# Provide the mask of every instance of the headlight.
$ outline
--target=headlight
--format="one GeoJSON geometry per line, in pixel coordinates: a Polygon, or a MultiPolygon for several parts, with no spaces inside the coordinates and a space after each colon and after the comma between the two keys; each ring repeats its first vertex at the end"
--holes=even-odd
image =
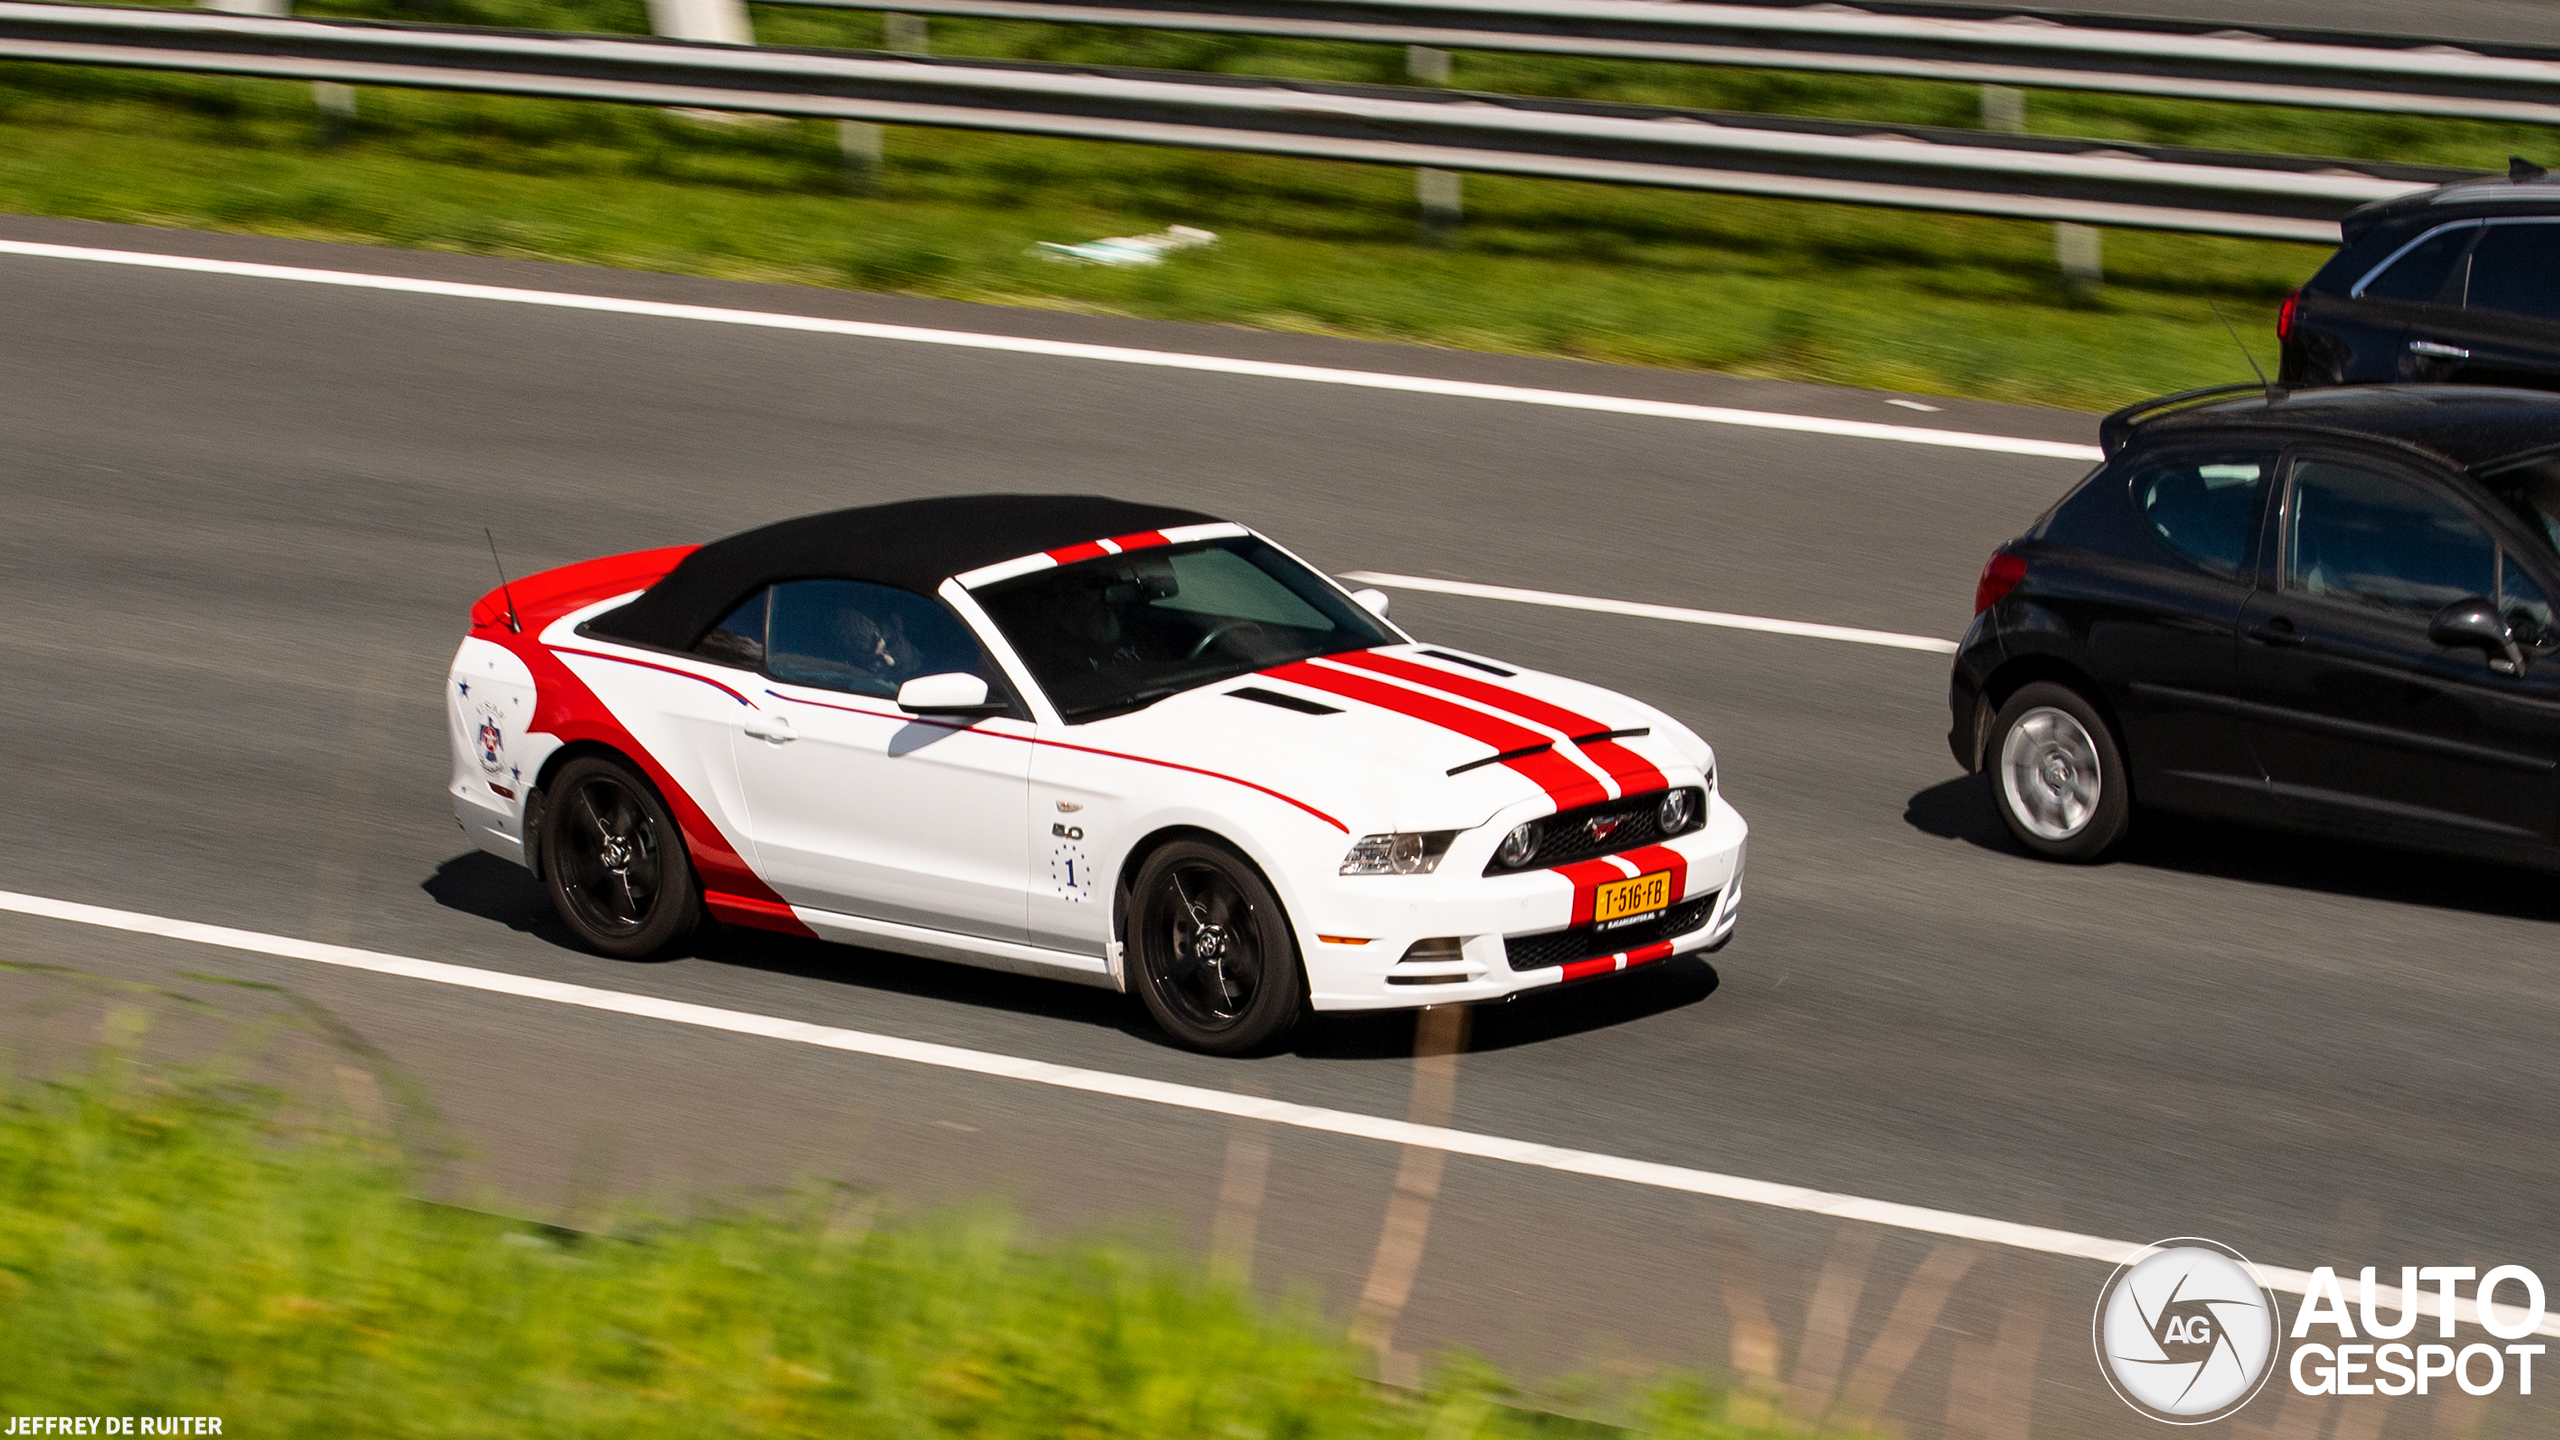
{"type": "Polygon", "coordinates": [[[1494,858],[1496,865],[1506,868],[1517,868],[1527,864],[1536,854],[1540,839],[1540,827],[1537,821],[1528,821],[1515,826],[1498,845],[1494,858]]]}
{"type": "Polygon", "coordinates": [[[1698,815],[1697,792],[1684,788],[1667,791],[1657,806],[1657,820],[1660,833],[1665,836],[1677,835],[1691,828],[1698,815]]]}
{"type": "Polygon", "coordinates": [[[1432,873],[1459,831],[1449,830],[1432,832],[1399,832],[1367,835],[1355,843],[1340,866],[1341,875],[1432,873]]]}

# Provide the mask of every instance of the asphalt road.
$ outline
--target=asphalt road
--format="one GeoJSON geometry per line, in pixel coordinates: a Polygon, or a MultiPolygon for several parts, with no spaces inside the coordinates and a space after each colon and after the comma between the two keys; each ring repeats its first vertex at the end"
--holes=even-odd
{"type": "MultiPolygon", "coordinates": [[[[1324,1020],[1289,1053],[1244,1063],[1174,1052],[1118,996],[836,948],[747,937],[656,966],[615,965],[566,946],[522,873],[463,851],[446,808],[439,682],[472,598],[492,583],[484,523],[515,570],[719,534],[823,507],[966,489],[1099,491],[1201,507],[1263,527],[1328,569],[1400,572],[1951,637],[1961,632],[1979,563],[2077,479],[2078,463],[1164,370],[0,256],[0,752],[10,757],[0,887],[1380,1114],[1405,1115],[1414,1093],[1410,1018],[1324,1020]]],[[[1681,966],[1476,1014],[1452,1122],[1470,1129],[2131,1240],[2206,1234],[2279,1266],[2520,1263],[2560,1275],[2552,883],[2521,873],[2153,822],[2116,864],[2066,869],[2020,858],[1944,751],[1944,658],[1928,654],[1407,593],[1395,614],[1421,636],[1595,679],[1672,709],[1717,745],[1726,790],[1755,828],[1741,932],[1708,966],[1681,966]]],[[[531,1210],[588,1181],[658,1191],[848,1172],[924,1199],[1002,1189],[1063,1222],[1153,1209],[1201,1225],[1236,1150],[1223,1121],[1,915],[0,956],[173,984],[204,970],[295,988],[393,1059],[474,1151],[456,1186],[531,1210]]],[[[6,218],[0,236],[750,306],[2086,441],[2088,417],[1982,404],[1920,415],[1855,392],[1106,319],[281,242],[6,218]]],[[[1699,1235],[1696,1206],[1627,1187],[1453,1163],[1409,1333],[1553,1356],[1590,1335],[1722,1326],[1733,1299],[1660,1259],[1699,1235]]],[[[1360,1142],[1283,1137],[1264,1209],[1264,1271],[1316,1278],[1337,1304],[1360,1287],[1398,1157],[1360,1142]]],[[[1770,1216],[1750,1246],[1787,1274],[1839,1259],[1829,1228],[1770,1216]]],[[[2056,1292],[2054,1333],[2085,1347],[2089,1290],[2056,1292]]],[[[49,1010],[17,1039],[68,1056],[81,1038],[49,1010]]],[[[2086,1351],[2047,1388],[2092,1392],[2086,1351]]]]}

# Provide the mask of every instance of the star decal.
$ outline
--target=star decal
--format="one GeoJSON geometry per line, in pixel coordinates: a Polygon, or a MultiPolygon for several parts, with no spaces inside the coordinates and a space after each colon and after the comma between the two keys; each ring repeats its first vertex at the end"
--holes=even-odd
{"type": "Polygon", "coordinates": [[[470,689],[469,682],[465,681],[458,682],[460,694],[467,697],[470,689]]]}

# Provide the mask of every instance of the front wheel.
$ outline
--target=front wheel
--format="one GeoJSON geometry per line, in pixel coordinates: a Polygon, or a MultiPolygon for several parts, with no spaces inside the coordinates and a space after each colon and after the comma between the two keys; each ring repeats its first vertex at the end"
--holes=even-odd
{"type": "Polygon", "coordinates": [[[1986,769],[1996,806],[2014,836],[2032,852],[2049,859],[2073,862],[2093,861],[2122,837],[2130,822],[2130,795],[2121,748],[2104,718],[2080,693],[2060,685],[2038,681],[2022,687],[2001,707],[1989,737],[1986,769]]]}
{"type": "Polygon", "coordinates": [[[1221,1056],[1245,1053],[1278,1039],[1297,1026],[1305,1006],[1305,986],[1293,936],[1279,902],[1253,866],[1225,847],[1199,841],[1177,841],[1154,852],[1141,867],[1133,888],[1128,937],[1133,984],[1155,1021],[1184,1047],[1221,1056]]]}
{"type": "Polygon", "coordinates": [[[588,947],[616,959],[639,959],[659,954],[692,932],[699,916],[699,900],[684,843],[662,800],[644,778],[620,760],[590,755],[570,761],[547,788],[539,833],[545,880],[559,917],[588,947]]]}

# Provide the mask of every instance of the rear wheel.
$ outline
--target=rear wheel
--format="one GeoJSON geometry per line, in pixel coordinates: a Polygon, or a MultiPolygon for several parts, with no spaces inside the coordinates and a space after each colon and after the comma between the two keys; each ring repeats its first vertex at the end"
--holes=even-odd
{"type": "Polygon", "coordinates": [[[2037,682],[2022,687],[2000,708],[1987,742],[1985,768],[1998,809],[2013,834],[2028,849],[2045,858],[2075,862],[2094,860],[2124,835],[2130,818],[2130,797],[2121,748],[2103,717],[2080,693],[2055,683],[2037,682]]]}
{"type": "Polygon", "coordinates": [[[560,918],[586,945],[613,958],[636,959],[658,954],[691,933],[699,917],[699,901],[690,864],[678,828],[651,784],[621,760],[588,755],[569,762],[546,789],[539,836],[546,884],[560,918]]]}
{"type": "Polygon", "coordinates": [[[1279,902],[1253,866],[1225,847],[1198,841],[1177,841],[1154,852],[1142,866],[1133,887],[1128,933],[1133,985],[1158,1025],[1185,1047],[1222,1056],[1244,1053],[1278,1039],[1296,1026],[1305,1007],[1305,987],[1295,942],[1279,902]]]}

